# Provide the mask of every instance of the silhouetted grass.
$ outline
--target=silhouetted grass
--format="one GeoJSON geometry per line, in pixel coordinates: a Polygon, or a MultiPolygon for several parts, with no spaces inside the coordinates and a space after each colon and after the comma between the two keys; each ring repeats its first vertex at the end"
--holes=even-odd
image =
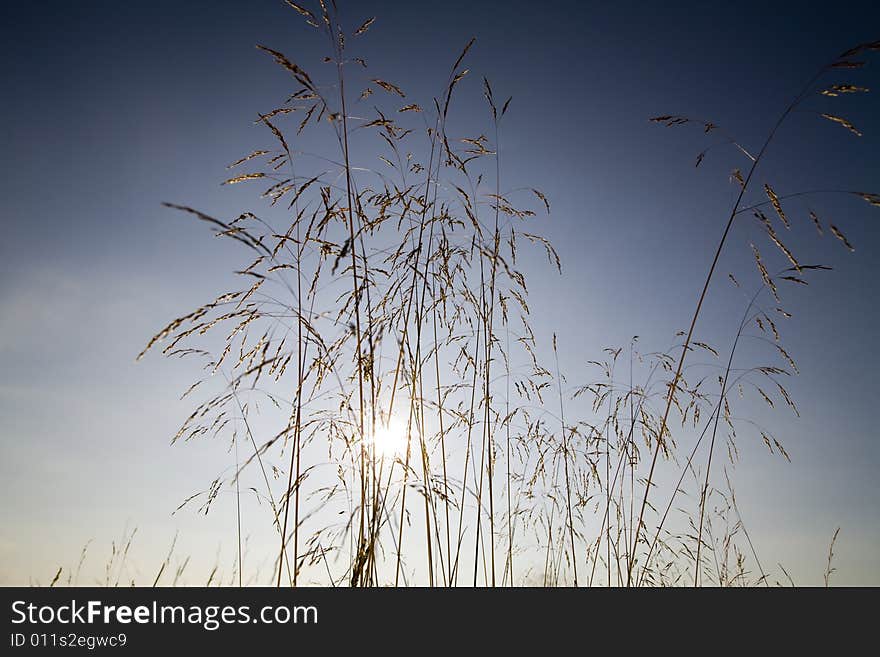
{"type": "MultiPolygon", "coordinates": [[[[511,104],[482,79],[488,118],[468,134],[450,134],[449,121],[461,82],[474,77],[465,66],[472,39],[454,60],[441,94],[421,107],[395,83],[376,76],[352,50],[371,33],[372,17],[352,30],[334,4],[308,8],[286,2],[310,28],[325,35],[329,54],[317,70],[308,71],[273,46],[258,46],[286,72],[290,86],[279,106],[257,114],[267,142],[232,164],[227,185],[259,185],[260,208],[221,220],[184,205],[166,204],[205,222],[218,237],[237,241],[248,258],[235,268],[244,283],[171,322],[146,345],[171,356],[201,359],[206,375],[184,394],[204,395],[173,441],[224,437],[234,449],[233,474],[220,475],[206,491],[191,498],[206,514],[222,489],[243,495],[240,477],[257,472],[255,488],[279,541],[269,582],[298,585],[307,570],[310,581],[336,585],[586,585],[767,585],[770,578],[744,525],[725,466],[723,488],[715,485],[721,444],[735,463],[738,451],[732,392],[798,411],[783,382],[798,369],[780,339],[783,286],[803,284],[824,266],[800,262],[781,237],[796,228],[784,205],[790,198],[829,194],[828,190],[776,191],[760,166],[789,115],[809,99],[833,102],[868,89],[836,80],[880,46],[871,42],[846,51],[816,74],[783,111],[759,148],[753,152],[712,123],[668,114],[651,120],[669,126],[693,125],[722,139],[742,162],[730,175],[738,189],[687,329],[666,351],[641,353],[637,337],[624,348],[608,348],[590,366],[600,371],[598,379],[568,363],[563,374],[553,333],[551,370],[542,363],[543,348],[531,327],[528,289],[518,250],[539,249],[560,274],[563,267],[552,245],[532,228],[552,206],[536,188],[505,191],[501,152],[504,118],[511,104]],[[761,284],[743,290],[745,309],[728,350],[697,340],[698,322],[735,224],[754,218],[768,245],[750,244],[761,284]],[[773,346],[774,362],[737,366],[737,348],[746,330],[755,330],[773,346]],[[323,137],[327,152],[306,154],[296,148],[305,130],[323,137]],[[760,249],[778,250],[787,268],[772,276],[760,249]],[[666,461],[674,486],[658,486],[657,465],[666,461]],[[695,351],[715,360],[687,372],[695,351]],[[683,520],[670,530],[670,512],[678,507],[683,520]],[[756,186],[763,200],[749,200],[756,186]]],[[[789,454],[764,427],[749,426],[771,452],[789,454]]],[[[237,506],[237,584],[243,584],[241,506],[237,506]]],[[[853,190],[835,191],[878,207],[880,195],[853,190]]],[[[848,119],[820,110],[819,117],[860,135],[848,119]]],[[[824,234],[825,222],[811,210],[809,228],[824,234]]],[[[839,227],[827,225],[833,237],[854,250],[839,227]]],[[[170,553],[155,579],[166,577],[170,553]]]]}

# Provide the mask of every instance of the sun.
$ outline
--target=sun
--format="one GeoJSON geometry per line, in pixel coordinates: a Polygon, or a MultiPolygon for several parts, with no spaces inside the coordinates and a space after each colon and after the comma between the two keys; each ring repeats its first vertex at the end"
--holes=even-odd
{"type": "Polygon", "coordinates": [[[407,446],[407,426],[405,422],[393,415],[387,418],[381,418],[376,427],[373,441],[377,457],[382,458],[394,458],[405,454],[407,446]]]}

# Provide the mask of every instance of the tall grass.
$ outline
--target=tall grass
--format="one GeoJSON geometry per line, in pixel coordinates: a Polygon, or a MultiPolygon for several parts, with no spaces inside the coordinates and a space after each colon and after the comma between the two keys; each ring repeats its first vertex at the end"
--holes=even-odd
{"type": "MultiPolygon", "coordinates": [[[[236,172],[223,185],[259,185],[260,208],[222,220],[185,205],[165,204],[205,222],[218,238],[238,241],[247,258],[235,271],[245,283],[169,323],[147,344],[170,356],[201,359],[207,375],[186,392],[205,395],[174,437],[174,442],[225,436],[234,454],[232,473],[218,477],[205,492],[191,498],[207,513],[221,490],[242,496],[241,477],[250,477],[278,540],[270,581],[277,586],[314,582],[336,585],[573,585],[768,584],[769,578],[738,508],[726,466],[723,487],[715,484],[722,443],[734,463],[738,452],[732,391],[798,410],[782,381],[798,371],[778,331],[783,285],[801,285],[825,267],[800,262],[779,236],[793,227],[782,203],[809,190],[779,193],[761,180],[764,158],[791,113],[809,101],[866,92],[866,88],[825,80],[863,64],[854,58],[880,49],[877,41],[848,50],[818,72],[783,111],[756,152],[724,135],[744,164],[731,175],[738,188],[687,330],[666,351],[642,353],[637,338],[589,363],[600,373],[562,371],[554,332],[548,367],[531,325],[527,283],[519,249],[538,249],[559,274],[563,267],[552,245],[532,227],[551,211],[550,201],[536,188],[507,190],[503,174],[503,127],[512,100],[500,100],[488,79],[482,81],[487,123],[452,135],[450,120],[462,82],[474,77],[465,66],[473,39],[450,62],[449,76],[432,102],[420,107],[395,83],[375,76],[353,50],[374,26],[372,17],[354,28],[333,2],[312,8],[286,2],[293,14],[326,38],[325,68],[309,72],[272,45],[258,45],[290,78],[284,102],[255,118],[266,130],[267,143],[230,165],[236,172]],[[751,244],[760,284],[743,288],[745,310],[727,349],[698,340],[698,321],[735,227],[751,215],[787,268],[772,276],[757,244],[751,244]],[[773,347],[774,361],[754,366],[735,359],[742,335],[756,328],[773,347]],[[306,130],[325,140],[327,152],[306,154],[297,147],[306,130]],[[714,360],[688,371],[695,350],[714,360]],[[657,484],[661,461],[672,474],[657,484]],[[683,511],[670,528],[677,500],[683,511]],[[767,200],[752,200],[756,184],[767,200]]],[[[651,120],[668,126],[697,125],[706,133],[722,132],[712,123],[667,114],[651,120]]],[[[236,508],[238,583],[243,584],[241,506],[236,508]]],[[[769,431],[749,425],[771,452],[788,453],[769,431]]],[[[880,195],[852,190],[837,192],[880,206],[880,195]]],[[[850,121],[823,110],[819,115],[858,135],[850,121]]],[[[853,248],[837,225],[827,228],[846,248],[853,248]]],[[[822,219],[810,212],[812,224],[823,233],[822,219]]]]}

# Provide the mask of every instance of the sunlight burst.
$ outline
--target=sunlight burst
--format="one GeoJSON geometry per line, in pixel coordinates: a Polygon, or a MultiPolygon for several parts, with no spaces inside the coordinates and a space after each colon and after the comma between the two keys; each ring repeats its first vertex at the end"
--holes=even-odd
{"type": "Polygon", "coordinates": [[[377,457],[382,458],[394,458],[398,456],[402,456],[406,453],[407,441],[407,426],[405,422],[399,418],[392,415],[390,418],[380,420],[376,428],[374,439],[374,445],[377,457]]]}

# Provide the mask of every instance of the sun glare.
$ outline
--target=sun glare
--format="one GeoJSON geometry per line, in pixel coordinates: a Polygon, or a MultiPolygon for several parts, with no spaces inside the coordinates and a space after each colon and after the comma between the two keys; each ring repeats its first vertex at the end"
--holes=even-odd
{"type": "Polygon", "coordinates": [[[405,422],[399,418],[392,416],[390,418],[384,419],[377,424],[374,441],[377,456],[381,458],[391,458],[404,455],[406,451],[407,441],[407,426],[405,422]]]}

